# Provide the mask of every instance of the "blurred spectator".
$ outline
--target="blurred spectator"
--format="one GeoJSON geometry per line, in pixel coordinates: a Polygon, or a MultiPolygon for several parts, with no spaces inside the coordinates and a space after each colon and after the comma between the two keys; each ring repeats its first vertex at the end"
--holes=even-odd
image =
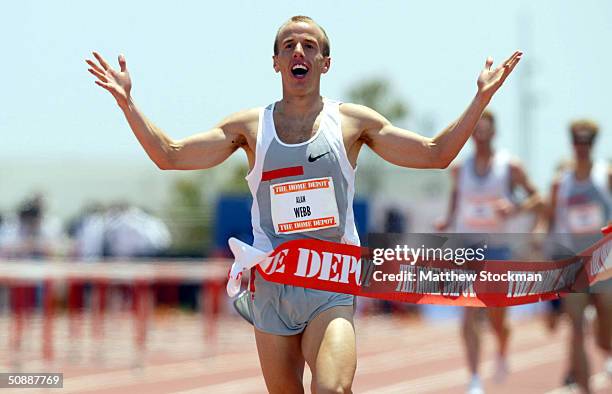
{"type": "Polygon", "coordinates": [[[22,203],[18,209],[16,217],[10,217],[5,220],[2,225],[0,246],[1,251],[0,255],[9,258],[41,259],[50,257],[56,253],[61,247],[63,239],[63,232],[59,221],[45,214],[44,200],[41,195],[36,195],[32,198],[28,199],[22,203]]]}
{"type": "MultiPolygon", "coordinates": [[[[19,207],[16,217],[7,219],[2,228],[2,237],[0,255],[7,258],[20,259],[46,259],[51,257],[59,251],[63,245],[63,235],[60,222],[46,215],[43,197],[39,194],[24,201],[19,207]]],[[[11,309],[17,309],[30,310],[41,303],[43,288],[41,283],[37,286],[28,285],[11,287],[11,309]]]]}
{"type": "MultiPolygon", "coordinates": [[[[171,238],[169,230],[163,221],[139,208],[125,203],[117,203],[110,207],[103,219],[103,233],[102,248],[104,257],[117,258],[153,257],[162,255],[169,247],[171,243],[171,238]]],[[[178,296],[178,290],[176,286],[166,286],[156,285],[153,290],[158,301],[169,300],[171,304],[176,304],[178,296]]],[[[133,297],[133,289],[120,285],[117,290],[121,296],[124,308],[129,306],[133,297]]],[[[88,227],[99,227],[99,218],[92,217],[88,227]]]]}
{"type": "Polygon", "coordinates": [[[103,247],[104,251],[104,256],[119,258],[134,257],[145,257],[158,256],[167,250],[171,243],[171,237],[168,228],[162,220],[149,214],[141,209],[124,203],[120,203],[112,207],[109,211],[106,216],[103,247]]]}
{"type": "Polygon", "coordinates": [[[70,223],[68,232],[73,238],[75,242],[75,257],[80,260],[87,261],[98,260],[103,257],[104,247],[105,221],[106,221],[104,207],[99,204],[92,204],[84,208],[83,212],[74,220],[70,223]]]}

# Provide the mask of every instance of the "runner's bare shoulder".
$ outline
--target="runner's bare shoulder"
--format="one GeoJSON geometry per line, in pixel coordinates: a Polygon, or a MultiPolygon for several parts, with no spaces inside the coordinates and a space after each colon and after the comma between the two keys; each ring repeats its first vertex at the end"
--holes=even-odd
{"type": "Polygon", "coordinates": [[[345,119],[348,119],[352,121],[362,123],[378,123],[382,124],[383,123],[388,122],[383,116],[374,110],[366,106],[358,104],[350,103],[342,103],[339,108],[341,116],[345,119]]]}
{"type": "Polygon", "coordinates": [[[374,110],[366,106],[352,103],[342,103],[339,109],[342,120],[342,130],[345,135],[345,139],[354,140],[350,137],[358,138],[362,137],[362,131],[369,129],[378,129],[385,125],[388,121],[384,117],[374,110]]]}
{"type": "Polygon", "coordinates": [[[220,122],[219,126],[231,134],[240,139],[240,145],[246,145],[254,149],[257,137],[257,133],[261,108],[253,108],[249,109],[243,110],[234,113],[228,116],[220,122]]]}

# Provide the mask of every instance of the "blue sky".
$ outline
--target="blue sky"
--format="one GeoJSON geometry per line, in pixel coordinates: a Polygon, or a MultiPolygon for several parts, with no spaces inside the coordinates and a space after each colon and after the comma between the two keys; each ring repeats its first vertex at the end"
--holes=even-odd
{"type": "Polygon", "coordinates": [[[518,47],[524,50],[525,58],[490,106],[499,117],[499,134],[497,144],[521,156],[518,127],[520,81],[530,66],[533,71],[530,85],[534,98],[531,171],[538,184],[549,181],[555,163],[570,152],[566,129],[570,118],[590,116],[601,124],[602,133],[596,155],[612,158],[612,118],[610,90],[612,86],[610,39],[612,35],[612,2],[526,1],[503,2],[313,1],[297,6],[294,2],[240,1],[209,2],[111,1],[100,2],[28,1],[6,3],[0,31],[3,37],[3,93],[0,97],[0,129],[4,138],[1,160],[56,159],[71,156],[94,160],[111,159],[134,163],[148,160],[136,142],[110,95],[95,85],[83,60],[95,48],[115,64],[117,53],[124,52],[134,81],[133,95],[145,114],[174,137],[183,137],[210,127],[225,115],[244,108],[261,106],[281,97],[280,80],[271,68],[272,40],[279,25],[292,14],[309,14],[325,27],[331,39],[332,67],[321,84],[324,96],[346,100],[346,91],[364,78],[386,76],[393,84],[394,92],[409,104],[413,116],[402,125],[431,136],[428,124],[438,131],[461,113],[476,92],[476,78],[488,54],[500,61],[518,47]]]}

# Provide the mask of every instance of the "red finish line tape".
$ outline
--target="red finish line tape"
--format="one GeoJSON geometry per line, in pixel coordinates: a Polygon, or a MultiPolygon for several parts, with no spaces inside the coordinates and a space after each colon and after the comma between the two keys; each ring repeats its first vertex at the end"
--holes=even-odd
{"type": "Polygon", "coordinates": [[[237,270],[238,256],[232,270],[234,276],[240,271],[256,266],[257,272],[266,280],[281,284],[388,300],[414,303],[480,307],[520,305],[559,298],[563,294],[585,290],[588,286],[612,276],[612,233],[576,256],[558,261],[503,261],[495,260],[472,262],[459,267],[448,261],[419,261],[411,266],[390,260],[378,266],[362,261],[363,249],[357,246],[310,239],[294,240],[283,243],[262,259],[261,255],[237,270]],[[376,281],[376,277],[385,274],[401,274],[414,273],[414,279],[395,282],[376,281]],[[436,274],[468,275],[462,280],[437,281],[430,279],[436,274]],[[491,278],[503,278],[492,282],[482,278],[480,272],[487,272],[491,278]]]}

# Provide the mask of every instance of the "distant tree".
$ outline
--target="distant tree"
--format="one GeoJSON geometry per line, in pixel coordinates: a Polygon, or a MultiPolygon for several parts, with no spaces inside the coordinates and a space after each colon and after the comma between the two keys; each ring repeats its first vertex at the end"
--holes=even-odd
{"type": "Polygon", "coordinates": [[[224,182],[221,188],[221,192],[225,194],[238,195],[250,195],[250,191],[247,183],[245,179],[244,179],[248,172],[249,171],[248,164],[244,163],[234,165],[228,172],[227,181],[228,182],[224,182]]]}
{"type": "MultiPolygon", "coordinates": [[[[351,102],[369,107],[375,110],[393,123],[397,123],[403,120],[408,116],[409,112],[408,106],[398,97],[393,93],[388,80],[381,78],[373,78],[360,82],[348,90],[348,97],[351,102]]],[[[363,153],[361,161],[367,163],[361,172],[360,183],[366,190],[367,194],[375,194],[380,187],[383,180],[381,172],[383,171],[384,165],[381,160],[373,160],[374,156],[371,152],[363,153]]]]}
{"type": "Polygon", "coordinates": [[[167,210],[169,218],[168,222],[173,235],[174,242],[172,246],[173,253],[181,255],[193,255],[191,256],[203,255],[210,246],[211,240],[210,234],[211,230],[211,221],[210,208],[201,192],[201,184],[196,176],[180,177],[173,185],[171,193],[171,203],[167,210]]]}
{"type": "Polygon", "coordinates": [[[401,99],[394,95],[387,80],[378,78],[374,78],[361,82],[349,90],[348,95],[349,99],[355,103],[367,106],[375,110],[387,118],[390,122],[397,122],[402,120],[409,115],[409,111],[407,105],[401,99]]]}

